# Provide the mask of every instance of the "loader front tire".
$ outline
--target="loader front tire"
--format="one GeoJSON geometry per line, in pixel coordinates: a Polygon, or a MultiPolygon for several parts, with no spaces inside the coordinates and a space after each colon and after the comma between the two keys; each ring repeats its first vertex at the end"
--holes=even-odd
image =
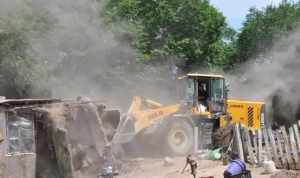
{"type": "Polygon", "coordinates": [[[183,119],[179,119],[175,118],[177,119],[170,119],[167,124],[167,126],[165,129],[165,134],[163,135],[165,148],[164,149],[166,154],[172,156],[185,156],[190,153],[191,153],[193,146],[193,128],[192,126],[187,120],[183,119]]]}

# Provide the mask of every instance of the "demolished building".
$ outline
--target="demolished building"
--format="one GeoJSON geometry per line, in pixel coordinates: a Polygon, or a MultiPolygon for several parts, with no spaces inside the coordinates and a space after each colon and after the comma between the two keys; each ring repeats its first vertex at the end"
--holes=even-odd
{"type": "Polygon", "coordinates": [[[87,178],[91,177],[95,178],[105,163],[106,159],[104,153],[105,146],[110,143],[113,133],[119,122],[120,114],[119,110],[107,110],[105,105],[95,103],[87,99],[78,98],[77,100],[64,101],[59,99],[32,99],[4,100],[0,101],[0,178],[60,178],[87,178]]]}

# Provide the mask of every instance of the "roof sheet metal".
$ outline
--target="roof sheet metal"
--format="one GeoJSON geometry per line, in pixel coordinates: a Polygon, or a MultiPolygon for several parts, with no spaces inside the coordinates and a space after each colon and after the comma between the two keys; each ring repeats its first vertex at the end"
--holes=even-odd
{"type": "Polygon", "coordinates": [[[200,77],[215,78],[220,78],[224,79],[224,76],[221,75],[209,74],[193,73],[189,73],[188,75],[187,73],[187,76],[192,77],[200,77]]]}

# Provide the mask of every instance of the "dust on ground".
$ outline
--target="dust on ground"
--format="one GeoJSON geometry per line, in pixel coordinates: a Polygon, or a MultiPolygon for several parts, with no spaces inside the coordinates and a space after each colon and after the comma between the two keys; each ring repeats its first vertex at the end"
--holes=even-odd
{"type": "MultiPolygon", "coordinates": [[[[191,177],[188,167],[183,174],[181,172],[185,164],[185,158],[179,157],[181,158],[171,158],[171,164],[165,167],[164,159],[153,159],[143,158],[126,161],[122,166],[122,169],[120,170],[118,178],[193,178],[191,177]]],[[[215,178],[223,178],[223,172],[227,166],[223,166],[221,161],[199,160],[198,162],[197,177],[205,177],[212,176],[215,178]]],[[[252,168],[248,166],[248,169],[250,169],[253,178],[269,178],[272,176],[269,174],[263,174],[263,168],[252,168]]]]}

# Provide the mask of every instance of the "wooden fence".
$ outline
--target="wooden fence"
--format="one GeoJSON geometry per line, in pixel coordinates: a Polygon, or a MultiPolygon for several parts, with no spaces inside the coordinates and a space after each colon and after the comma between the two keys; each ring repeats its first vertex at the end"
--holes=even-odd
{"type": "Polygon", "coordinates": [[[299,154],[298,153],[300,149],[300,138],[299,133],[300,121],[289,128],[286,128],[283,126],[276,130],[272,130],[271,128],[263,128],[257,131],[253,131],[239,125],[235,125],[235,138],[238,152],[239,152],[241,159],[248,160],[249,163],[253,165],[262,165],[264,160],[273,160],[277,168],[281,168],[299,170],[300,166],[299,154]]]}

